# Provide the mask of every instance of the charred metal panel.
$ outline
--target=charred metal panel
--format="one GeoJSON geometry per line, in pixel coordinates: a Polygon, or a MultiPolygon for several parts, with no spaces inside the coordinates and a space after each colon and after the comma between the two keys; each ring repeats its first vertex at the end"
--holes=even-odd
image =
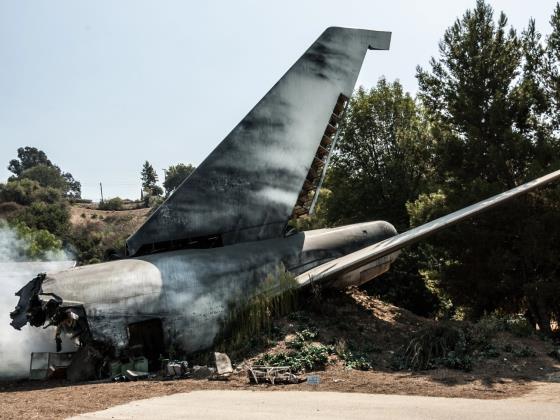
{"type": "Polygon", "coordinates": [[[160,248],[157,244],[221,234],[223,245],[279,237],[291,215],[299,195],[340,95],[350,98],[367,49],[389,49],[390,33],[355,29],[329,27],[208,157],[127,241],[128,255],[148,252],[160,248]]]}

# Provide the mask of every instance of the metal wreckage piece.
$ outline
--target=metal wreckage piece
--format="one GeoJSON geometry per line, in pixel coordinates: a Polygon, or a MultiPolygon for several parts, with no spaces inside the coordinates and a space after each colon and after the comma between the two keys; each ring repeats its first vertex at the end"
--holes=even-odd
{"type": "Polygon", "coordinates": [[[13,327],[52,325],[78,340],[80,346],[69,369],[70,376],[77,380],[99,377],[107,360],[125,355],[147,357],[151,371],[171,347],[185,354],[210,348],[227,322],[233,308],[238,308],[260,293],[277,294],[290,287],[304,287],[315,282],[327,287],[342,288],[367,282],[387,271],[403,247],[464,219],[559,178],[558,171],[399,235],[390,223],[383,221],[367,222],[335,228],[298,232],[290,228],[289,220],[312,214],[336,141],[338,128],[367,50],[388,50],[391,33],[333,27],[326,30],[202,163],[127,241],[127,258],[38,276],[18,292],[19,303],[11,314],[13,327]],[[295,280],[289,284],[282,283],[285,272],[295,280]]]}

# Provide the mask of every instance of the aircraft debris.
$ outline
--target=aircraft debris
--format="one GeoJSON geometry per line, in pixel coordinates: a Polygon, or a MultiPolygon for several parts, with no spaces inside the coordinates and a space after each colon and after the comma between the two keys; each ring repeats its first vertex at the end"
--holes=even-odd
{"type": "Polygon", "coordinates": [[[321,381],[320,382],[320,377],[317,375],[308,375],[306,379],[306,383],[309,385],[319,385],[321,381]]]}
{"type": "Polygon", "coordinates": [[[215,374],[216,370],[213,368],[206,366],[201,366],[195,365],[192,369],[192,378],[195,379],[207,379],[211,378],[215,374]]]}
{"type": "Polygon", "coordinates": [[[291,368],[286,366],[274,367],[275,366],[254,365],[249,367],[247,372],[250,382],[257,384],[265,382],[271,383],[273,386],[277,383],[290,383],[295,384],[300,382],[300,378],[291,372],[291,368]]]}
{"type": "Polygon", "coordinates": [[[56,353],[46,352],[31,352],[30,373],[30,380],[43,380],[64,378],[66,375],[66,371],[68,367],[72,362],[73,352],[56,353]]]}
{"type": "Polygon", "coordinates": [[[111,377],[122,375],[126,375],[127,371],[144,372],[148,372],[148,359],[143,356],[139,356],[128,359],[124,364],[121,360],[114,361],[110,363],[110,367],[111,377]]]}
{"type": "Polygon", "coordinates": [[[215,359],[217,379],[227,379],[233,372],[233,368],[230,359],[227,354],[223,353],[215,352],[214,355],[215,359]]]}
{"type": "Polygon", "coordinates": [[[164,360],[163,367],[164,377],[171,378],[185,378],[190,376],[190,371],[188,366],[188,362],[184,361],[172,361],[164,360]]]}

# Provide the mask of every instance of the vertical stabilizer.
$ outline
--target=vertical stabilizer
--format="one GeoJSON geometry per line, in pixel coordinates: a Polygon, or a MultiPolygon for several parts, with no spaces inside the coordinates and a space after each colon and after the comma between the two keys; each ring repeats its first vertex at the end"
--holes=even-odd
{"type": "Polygon", "coordinates": [[[271,238],[281,235],[289,218],[308,211],[312,197],[307,197],[305,189],[311,180],[317,184],[330,150],[321,148],[336,132],[339,115],[333,116],[351,95],[367,49],[384,50],[389,48],[391,33],[365,30],[331,27],[326,30],[203,162],[127,241],[127,248],[130,255],[178,246],[208,246],[271,238]],[[323,160],[323,164],[317,163],[317,155],[323,160]]]}

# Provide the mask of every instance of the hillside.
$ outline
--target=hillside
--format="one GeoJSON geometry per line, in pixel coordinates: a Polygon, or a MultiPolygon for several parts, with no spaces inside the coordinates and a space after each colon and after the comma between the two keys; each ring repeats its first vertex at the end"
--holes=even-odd
{"type": "Polygon", "coordinates": [[[133,208],[115,211],[111,210],[100,210],[94,205],[72,205],[70,209],[71,242],[73,247],[72,252],[80,264],[90,264],[109,259],[115,254],[120,256],[124,255],[125,240],[144,222],[150,210],[149,208],[133,208]]]}

